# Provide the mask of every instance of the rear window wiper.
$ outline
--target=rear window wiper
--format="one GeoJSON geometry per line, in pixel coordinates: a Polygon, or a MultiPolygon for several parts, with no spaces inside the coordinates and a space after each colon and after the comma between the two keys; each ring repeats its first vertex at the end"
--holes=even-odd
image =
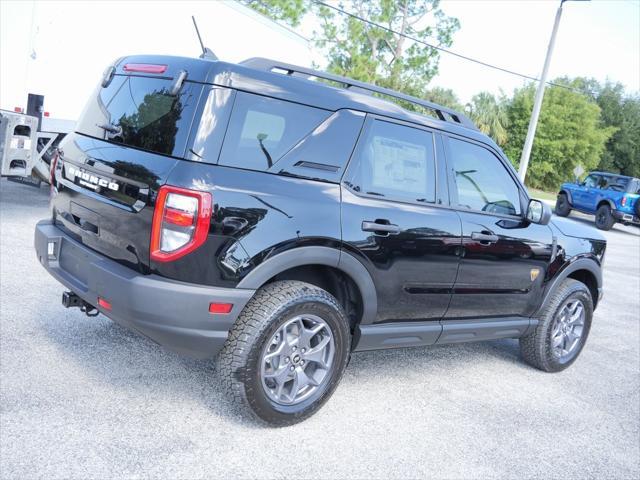
{"type": "Polygon", "coordinates": [[[107,133],[107,137],[111,139],[117,136],[121,136],[122,134],[122,127],[118,125],[114,125],[109,123],[107,124],[96,124],[96,126],[106,131],[107,133]]]}

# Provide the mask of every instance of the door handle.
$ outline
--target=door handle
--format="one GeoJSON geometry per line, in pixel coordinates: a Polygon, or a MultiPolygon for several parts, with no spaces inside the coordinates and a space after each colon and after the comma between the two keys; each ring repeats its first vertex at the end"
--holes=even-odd
{"type": "Polygon", "coordinates": [[[499,239],[497,235],[487,232],[471,232],[471,239],[487,245],[492,243],[496,243],[499,239]]]}
{"type": "Polygon", "coordinates": [[[401,228],[398,225],[386,223],[378,223],[382,221],[378,221],[374,222],[368,221],[363,221],[361,227],[362,231],[373,232],[378,234],[382,233],[387,234],[398,234],[401,232],[401,228]]]}

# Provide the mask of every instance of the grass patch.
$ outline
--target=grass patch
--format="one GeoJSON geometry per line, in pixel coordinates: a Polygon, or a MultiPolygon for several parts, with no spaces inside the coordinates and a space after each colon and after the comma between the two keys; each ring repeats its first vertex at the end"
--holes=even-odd
{"type": "Polygon", "coordinates": [[[538,198],[536,199],[555,201],[557,196],[557,192],[548,192],[536,189],[530,187],[526,187],[532,199],[533,198],[538,198]]]}

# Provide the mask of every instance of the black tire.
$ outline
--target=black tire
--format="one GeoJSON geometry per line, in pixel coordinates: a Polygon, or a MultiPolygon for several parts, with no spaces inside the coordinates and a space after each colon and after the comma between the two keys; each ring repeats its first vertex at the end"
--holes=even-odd
{"type": "Polygon", "coordinates": [[[640,198],[636,198],[634,208],[635,215],[638,217],[640,217],[640,198]]]}
{"type": "Polygon", "coordinates": [[[560,193],[557,197],[555,208],[555,214],[562,217],[568,217],[571,211],[571,207],[569,203],[567,195],[564,193],[560,193]]]}
{"type": "Polygon", "coordinates": [[[534,331],[528,335],[520,338],[520,348],[522,356],[526,363],[546,372],[557,372],[566,369],[577,359],[587,340],[592,322],[593,312],[593,301],[589,289],[581,282],[571,279],[565,279],[551,295],[538,318],[539,322],[534,331]],[[552,334],[556,318],[565,306],[577,300],[583,303],[585,318],[581,337],[575,348],[567,358],[560,358],[552,352],[552,334]]]}
{"type": "Polygon", "coordinates": [[[610,205],[604,204],[597,208],[595,219],[595,224],[598,229],[607,231],[611,229],[615,223],[615,220],[611,212],[610,205]]]}
{"type": "Polygon", "coordinates": [[[285,426],[297,423],[311,416],[328,400],[340,381],[349,359],[351,345],[349,322],[342,308],[334,297],[321,288],[299,281],[282,281],[269,284],[260,289],[248,303],[236,321],[218,358],[217,368],[225,388],[234,402],[259,419],[273,426],[285,426]],[[285,323],[296,316],[307,314],[321,318],[330,328],[335,350],[331,367],[314,395],[294,405],[283,405],[272,400],[265,391],[261,375],[262,357],[267,344],[285,323]]]}

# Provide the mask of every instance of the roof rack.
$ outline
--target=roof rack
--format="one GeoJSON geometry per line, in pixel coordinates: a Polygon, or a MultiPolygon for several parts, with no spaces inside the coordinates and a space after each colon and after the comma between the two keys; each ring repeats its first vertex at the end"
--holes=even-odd
{"type": "Polygon", "coordinates": [[[281,73],[286,75],[308,79],[314,77],[327,80],[338,83],[343,85],[345,89],[371,95],[375,93],[406,101],[432,111],[436,114],[437,118],[443,121],[456,123],[466,127],[477,130],[476,125],[465,115],[459,112],[425,100],[388,89],[363,82],[313,69],[294,65],[265,58],[256,57],[248,59],[240,63],[240,65],[259,70],[281,73]]]}

